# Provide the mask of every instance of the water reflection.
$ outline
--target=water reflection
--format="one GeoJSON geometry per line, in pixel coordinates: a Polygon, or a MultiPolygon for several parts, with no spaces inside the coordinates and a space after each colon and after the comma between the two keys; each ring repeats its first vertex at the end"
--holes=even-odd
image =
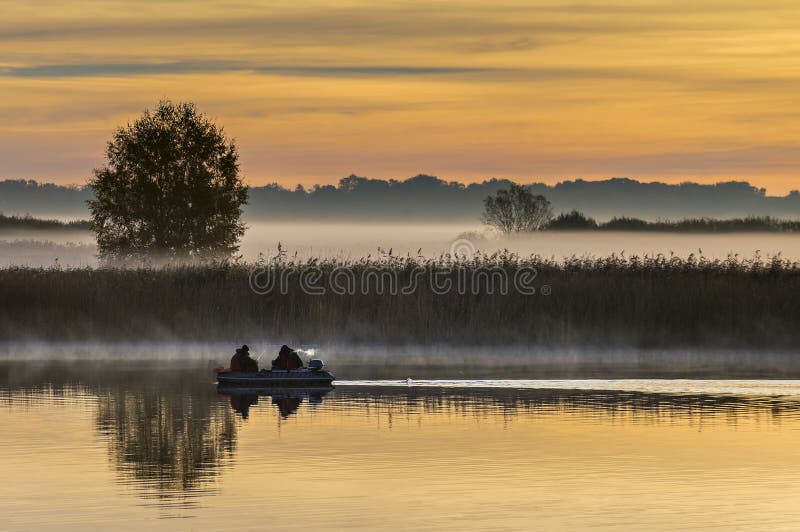
{"type": "Polygon", "coordinates": [[[249,417],[250,407],[258,404],[259,397],[268,396],[271,400],[271,404],[277,407],[280,417],[285,420],[296,413],[305,400],[312,406],[322,404],[324,396],[334,390],[333,386],[306,388],[247,388],[228,386],[219,386],[217,390],[220,396],[229,397],[231,409],[245,420],[249,417]]]}
{"type": "Polygon", "coordinates": [[[509,420],[520,417],[569,415],[586,422],[683,423],[699,425],[705,422],[720,422],[731,425],[743,420],[762,420],[773,424],[788,419],[800,419],[800,396],[754,396],[650,393],[639,392],[543,389],[364,386],[339,386],[327,406],[330,410],[351,413],[359,412],[367,416],[405,417],[410,416],[441,415],[473,417],[501,416],[509,420]]]}
{"type": "MultiPolygon", "coordinates": [[[[326,453],[336,454],[338,433],[350,431],[354,436],[348,451],[340,451],[339,457],[351,466],[339,475],[355,475],[361,466],[353,460],[366,452],[359,444],[371,435],[385,437],[400,424],[413,428],[440,424],[464,432],[464,421],[491,419],[505,426],[558,419],[589,427],[584,434],[592,436],[593,427],[610,425],[663,425],[690,426],[700,430],[723,426],[746,426],[748,430],[782,426],[800,420],[800,396],[751,396],[539,389],[370,386],[343,386],[313,389],[217,389],[207,368],[159,367],[132,365],[85,368],[66,364],[36,367],[0,364],[0,404],[12,412],[30,415],[38,406],[46,410],[50,402],[61,401],[93,409],[94,431],[103,439],[118,484],[134,488],[138,496],[162,508],[200,508],[202,499],[220,491],[220,476],[249,470],[240,463],[239,441],[246,432],[260,453],[280,444],[281,421],[291,419],[293,441],[313,449],[319,441],[325,441],[326,453]]],[[[287,447],[273,453],[283,461],[271,470],[287,475],[301,467],[291,461],[295,453],[287,447]]],[[[403,453],[411,453],[429,438],[450,438],[449,433],[433,437],[420,430],[410,449],[403,448],[403,453]]],[[[535,445],[527,440],[516,448],[518,453],[535,445]]],[[[259,456],[255,462],[267,465],[271,456],[259,456]]],[[[500,461],[496,448],[485,459],[500,461]]],[[[49,441],[29,442],[46,450],[49,441]]],[[[306,460],[315,453],[296,453],[306,460]]],[[[480,432],[470,433],[473,438],[484,437],[480,432]]]]}
{"type": "Polygon", "coordinates": [[[187,497],[207,492],[213,485],[222,465],[229,460],[235,450],[236,440],[236,428],[233,415],[226,409],[217,404],[214,397],[200,390],[176,392],[173,388],[158,388],[147,387],[140,389],[122,389],[105,391],[98,396],[97,430],[108,439],[109,452],[123,484],[131,484],[144,491],[145,497],[154,497],[165,502],[188,501],[187,497]]]}
{"type": "Polygon", "coordinates": [[[189,507],[195,505],[197,497],[213,490],[221,469],[229,465],[236,447],[236,423],[234,415],[218,401],[206,369],[163,365],[156,367],[144,364],[94,362],[90,364],[57,363],[44,365],[0,364],[0,381],[4,398],[12,405],[22,402],[30,406],[39,401],[66,400],[79,396],[96,398],[96,430],[107,442],[110,459],[122,485],[134,487],[144,498],[164,507],[189,507]]]}

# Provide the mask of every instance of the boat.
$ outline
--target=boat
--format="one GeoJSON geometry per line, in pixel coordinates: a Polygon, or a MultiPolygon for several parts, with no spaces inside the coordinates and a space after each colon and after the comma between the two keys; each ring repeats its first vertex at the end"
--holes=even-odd
{"type": "Polygon", "coordinates": [[[258,383],[254,385],[240,384],[232,384],[219,383],[217,387],[217,393],[221,395],[245,395],[268,396],[275,398],[292,398],[296,397],[308,399],[313,403],[318,397],[322,397],[335,389],[331,384],[322,384],[310,386],[280,385],[258,383]]]}
{"type": "Polygon", "coordinates": [[[282,370],[276,369],[268,370],[264,369],[256,373],[239,372],[222,369],[216,370],[217,383],[221,386],[241,386],[255,388],[289,387],[300,388],[329,387],[335,378],[331,373],[323,369],[324,364],[318,360],[312,360],[307,367],[289,370],[282,370]]]}

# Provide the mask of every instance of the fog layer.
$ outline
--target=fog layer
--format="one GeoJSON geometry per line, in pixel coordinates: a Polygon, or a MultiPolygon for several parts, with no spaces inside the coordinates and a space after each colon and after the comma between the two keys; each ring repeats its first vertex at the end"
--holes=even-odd
{"type": "MultiPolygon", "coordinates": [[[[505,249],[524,255],[536,254],[559,259],[575,255],[608,256],[612,254],[639,255],[672,254],[684,258],[692,254],[724,259],[729,254],[750,257],[758,253],[764,256],[779,254],[788,259],[800,260],[800,234],[752,233],[716,234],[692,233],[612,232],[542,232],[527,236],[504,238],[487,231],[478,224],[415,224],[301,223],[251,223],[241,243],[240,255],[245,262],[256,261],[261,253],[266,258],[276,256],[279,246],[290,256],[297,254],[300,258],[317,257],[363,257],[391,250],[394,255],[419,254],[429,257],[452,251],[463,253],[473,250],[490,253],[505,249]],[[459,237],[467,241],[454,246],[459,237]]],[[[0,268],[10,265],[80,267],[97,265],[93,234],[82,231],[17,231],[0,233],[0,268]]]]}
{"type": "MultiPolygon", "coordinates": [[[[690,349],[600,348],[595,346],[558,348],[530,345],[508,345],[492,349],[483,347],[349,345],[339,344],[319,345],[296,345],[304,359],[321,358],[339,379],[404,379],[573,378],[770,378],[800,379],[800,359],[791,352],[779,350],[720,349],[690,349]]],[[[227,366],[234,349],[241,342],[247,342],[261,367],[268,367],[280,347],[282,339],[256,338],[233,338],[228,342],[52,342],[32,341],[0,342],[0,362],[20,361],[20,353],[25,353],[25,362],[35,362],[28,372],[47,367],[46,361],[60,362],[95,372],[127,363],[208,368],[211,383],[213,367],[227,366]]]]}

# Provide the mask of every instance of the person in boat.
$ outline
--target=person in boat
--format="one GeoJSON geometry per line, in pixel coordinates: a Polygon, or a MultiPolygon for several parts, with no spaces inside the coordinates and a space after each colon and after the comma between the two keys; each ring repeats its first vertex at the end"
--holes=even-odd
{"type": "Polygon", "coordinates": [[[237,372],[258,373],[258,365],[257,361],[251,358],[249,352],[249,348],[246,344],[237,349],[231,360],[230,367],[231,371],[237,372]]]}
{"type": "Polygon", "coordinates": [[[297,352],[286,345],[283,345],[280,350],[277,358],[272,361],[272,368],[274,369],[289,370],[301,368],[303,367],[303,362],[297,352]]]}

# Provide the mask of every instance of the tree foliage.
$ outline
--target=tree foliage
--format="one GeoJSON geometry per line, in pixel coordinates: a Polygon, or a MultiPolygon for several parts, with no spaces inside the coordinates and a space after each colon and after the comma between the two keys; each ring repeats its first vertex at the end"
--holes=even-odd
{"type": "Polygon", "coordinates": [[[154,110],[147,110],[133,123],[116,130],[106,149],[107,165],[94,171],[94,178],[89,182],[96,197],[88,202],[92,218],[91,226],[96,235],[100,256],[107,259],[123,259],[154,255],[175,258],[213,258],[229,256],[238,249],[238,242],[246,229],[241,220],[241,207],[247,202],[247,188],[239,177],[238,148],[207,116],[199,112],[194,104],[161,101],[154,110]]]}
{"type": "Polygon", "coordinates": [[[526,187],[512,183],[508,189],[501,189],[494,195],[487,196],[484,202],[484,212],[482,216],[482,221],[506,234],[537,231],[544,228],[552,216],[552,210],[549,202],[544,196],[532,194],[526,187]]]}

